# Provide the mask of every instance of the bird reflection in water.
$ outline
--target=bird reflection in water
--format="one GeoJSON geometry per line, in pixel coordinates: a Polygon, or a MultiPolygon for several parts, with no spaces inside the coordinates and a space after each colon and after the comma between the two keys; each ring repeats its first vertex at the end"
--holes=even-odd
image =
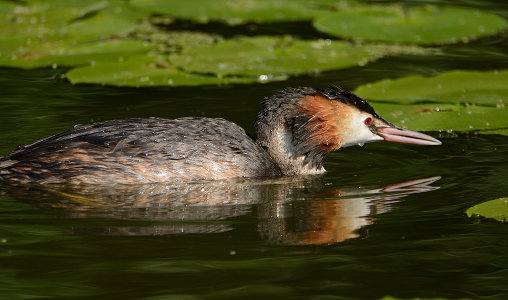
{"type": "Polygon", "coordinates": [[[234,224],[224,224],[221,220],[237,217],[255,211],[258,222],[258,230],[261,237],[271,243],[290,245],[315,245],[332,244],[359,237],[362,228],[373,223],[376,215],[388,212],[392,209],[392,205],[408,195],[432,191],[439,188],[430,185],[441,178],[437,176],[375,187],[338,188],[327,185],[321,177],[285,177],[274,179],[246,179],[215,181],[199,181],[183,183],[131,185],[76,185],[43,185],[3,186],[4,193],[20,201],[28,202],[37,207],[62,209],[69,217],[82,218],[137,219],[142,220],[161,221],[156,225],[117,226],[86,228],[74,228],[72,233],[79,234],[148,235],[162,235],[188,233],[216,233],[234,230],[234,224]]]}

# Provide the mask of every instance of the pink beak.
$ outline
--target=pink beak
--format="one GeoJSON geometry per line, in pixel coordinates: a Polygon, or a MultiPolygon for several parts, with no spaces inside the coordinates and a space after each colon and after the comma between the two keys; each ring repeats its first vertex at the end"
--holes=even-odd
{"type": "Polygon", "coordinates": [[[438,140],[428,135],[418,132],[400,128],[396,127],[382,127],[380,128],[376,128],[376,133],[380,136],[386,141],[422,145],[441,145],[442,143],[438,140]]]}

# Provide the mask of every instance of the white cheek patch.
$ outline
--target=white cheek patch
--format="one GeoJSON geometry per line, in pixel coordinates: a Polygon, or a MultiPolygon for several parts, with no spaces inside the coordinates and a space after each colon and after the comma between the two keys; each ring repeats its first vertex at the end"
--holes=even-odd
{"type": "Polygon", "coordinates": [[[354,113],[352,114],[348,114],[346,117],[349,122],[347,122],[343,132],[343,142],[342,147],[345,147],[357,145],[364,146],[362,145],[367,142],[380,141],[384,139],[378,135],[371,132],[368,126],[364,124],[364,120],[371,116],[368,114],[358,114],[354,113]]]}

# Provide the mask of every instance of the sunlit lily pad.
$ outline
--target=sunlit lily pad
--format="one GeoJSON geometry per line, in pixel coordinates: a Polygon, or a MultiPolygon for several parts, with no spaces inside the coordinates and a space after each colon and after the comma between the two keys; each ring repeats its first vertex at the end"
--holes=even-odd
{"type": "Polygon", "coordinates": [[[114,43],[121,44],[116,52],[126,49],[126,55],[130,55],[134,42],[141,46],[141,42],[128,41],[114,42],[108,46],[109,40],[124,37],[131,32],[142,27],[137,20],[144,15],[133,11],[117,0],[103,1],[68,1],[56,0],[54,1],[41,1],[19,2],[12,10],[0,15],[0,65],[4,66],[28,68],[62,64],[69,65],[83,64],[83,60],[89,61],[100,60],[100,47],[106,50],[105,56],[110,54],[111,47],[114,43]],[[72,57],[87,55],[87,50],[90,57],[73,61],[72,57]],[[88,51],[95,48],[95,51],[88,51]]]}
{"type": "Polygon", "coordinates": [[[470,103],[495,106],[503,106],[508,103],[508,70],[502,70],[498,71],[452,71],[443,73],[433,77],[411,76],[393,80],[384,80],[377,82],[360,86],[354,91],[361,97],[378,101],[384,101],[402,103],[411,103],[428,101],[446,103],[470,103]]]}
{"type": "Polygon", "coordinates": [[[378,114],[394,124],[415,130],[424,131],[474,131],[480,133],[491,133],[492,130],[498,130],[497,134],[503,134],[502,129],[508,128],[508,108],[501,108],[478,106],[469,106],[434,103],[436,104],[405,105],[382,103],[377,103],[373,102],[372,104],[378,114]]]}
{"type": "Polygon", "coordinates": [[[109,2],[96,0],[94,1],[70,0],[54,0],[50,1],[40,0],[34,0],[30,1],[11,1],[13,2],[0,1],[0,12],[3,14],[0,20],[2,27],[0,30],[5,30],[4,26],[17,25],[20,29],[38,30],[39,34],[45,29],[37,29],[41,27],[50,27],[67,23],[80,18],[90,13],[96,12],[107,6],[109,2]]]}
{"type": "Polygon", "coordinates": [[[222,76],[233,74],[241,75],[274,77],[290,74],[298,74],[344,68],[365,64],[369,62],[389,54],[402,53],[418,54],[427,53],[423,49],[416,47],[408,47],[381,45],[353,45],[347,42],[326,40],[315,40],[311,41],[299,40],[288,37],[283,38],[262,36],[258,37],[247,37],[221,41],[215,44],[183,49],[181,53],[169,56],[172,63],[188,71],[202,73],[212,73],[222,76]]]}
{"type": "Polygon", "coordinates": [[[316,13],[317,9],[323,8],[324,5],[333,6],[345,2],[354,2],[352,1],[341,1],[321,0],[317,1],[299,0],[237,0],[233,1],[227,0],[190,0],[186,1],[174,0],[131,0],[132,5],[141,9],[149,11],[153,13],[167,15],[178,18],[189,19],[199,22],[220,21],[230,24],[236,24],[248,22],[266,22],[289,21],[310,20],[316,13]]]}
{"type": "Polygon", "coordinates": [[[508,137],[508,128],[504,128],[506,129],[502,129],[486,130],[481,132],[481,133],[486,134],[492,134],[507,135],[508,137]]]}
{"type": "Polygon", "coordinates": [[[372,6],[360,6],[323,14],[314,20],[313,25],[320,31],[343,38],[352,39],[361,39],[373,41],[426,44],[444,44],[470,40],[497,33],[508,27],[508,22],[503,18],[494,14],[484,12],[474,9],[454,7],[442,7],[430,6],[406,8],[398,5],[384,6],[372,6]]]}
{"type": "Polygon", "coordinates": [[[81,65],[103,61],[114,61],[149,51],[150,49],[154,49],[154,45],[148,44],[142,41],[123,39],[73,46],[69,46],[51,42],[41,43],[34,43],[26,47],[21,47],[12,52],[10,55],[0,55],[0,65],[6,66],[26,68],[32,68],[46,66],[58,66],[62,65],[69,66],[81,65]]]}
{"type": "Polygon", "coordinates": [[[144,86],[177,86],[184,85],[188,86],[212,84],[243,83],[255,82],[256,78],[236,77],[229,77],[219,78],[215,76],[209,76],[185,73],[169,65],[165,56],[141,55],[139,56],[130,58],[124,61],[98,63],[91,66],[76,68],[68,72],[66,76],[73,84],[82,83],[89,83],[106,85],[127,86],[139,87],[144,86]]]}
{"type": "Polygon", "coordinates": [[[13,2],[0,1],[0,22],[4,22],[8,13],[13,13],[17,5],[13,2]]]}
{"type": "Polygon", "coordinates": [[[125,36],[129,33],[133,32],[140,27],[137,23],[130,19],[115,15],[107,14],[97,14],[95,16],[69,24],[59,33],[66,39],[71,39],[74,41],[81,41],[85,40],[88,41],[105,39],[111,37],[121,37],[125,36]]]}
{"type": "Polygon", "coordinates": [[[470,217],[476,216],[480,216],[491,219],[495,219],[499,221],[506,221],[508,216],[508,198],[501,198],[497,199],[478,204],[470,208],[465,213],[470,217]]]}
{"type": "Polygon", "coordinates": [[[0,19],[0,34],[5,37],[10,36],[22,36],[30,39],[43,41],[72,39],[79,41],[84,41],[114,34],[130,32],[138,26],[137,21],[145,15],[131,10],[120,1],[116,0],[104,1],[66,1],[55,0],[51,1],[31,1],[24,5],[18,4],[13,11],[2,15],[0,19]]]}

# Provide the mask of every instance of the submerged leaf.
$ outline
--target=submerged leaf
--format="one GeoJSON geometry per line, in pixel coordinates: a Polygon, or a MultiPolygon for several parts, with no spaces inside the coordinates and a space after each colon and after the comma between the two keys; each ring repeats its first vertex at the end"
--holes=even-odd
{"type": "Polygon", "coordinates": [[[230,40],[224,40],[215,44],[198,46],[193,48],[184,48],[181,53],[171,55],[170,58],[172,63],[188,71],[203,73],[213,73],[221,76],[233,74],[239,75],[260,76],[268,78],[293,74],[298,74],[344,68],[358,65],[362,65],[386,55],[398,53],[420,54],[426,51],[417,47],[408,47],[381,45],[353,45],[347,42],[326,40],[315,40],[311,41],[299,40],[288,37],[272,37],[260,36],[258,37],[246,37],[230,40]]]}
{"type": "Polygon", "coordinates": [[[506,221],[508,214],[508,198],[500,198],[498,199],[492,200],[485,202],[481,203],[470,208],[466,211],[467,217],[477,216],[481,216],[486,218],[495,219],[499,221],[506,221]]]}
{"type": "Polygon", "coordinates": [[[212,44],[223,39],[218,35],[204,33],[200,32],[184,31],[164,31],[152,28],[150,28],[145,31],[138,31],[133,34],[134,38],[158,45],[159,53],[163,53],[179,51],[183,48],[194,47],[205,44],[212,44]]]}
{"type": "Polygon", "coordinates": [[[503,18],[494,14],[484,12],[474,9],[454,7],[438,7],[432,6],[405,8],[397,5],[385,6],[362,6],[352,7],[334,12],[327,12],[316,18],[313,23],[315,28],[326,33],[343,38],[352,39],[361,39],[373,41],[427,44],[443,44],[460,42],[494,34],[508,27],[508,22],[503,18]]]}
{"type": "Polygon", "coordinates": [[[140,87],[141,86],[175,86],[184,85],[189,86],[211,84],[242,83],[256,82],[256,78],[239,78],[235,77],[219,78],[215,76],[209,76],[186,73],[168,65],[167,58],[148,55],[139,55],[141,56],[132,57],[124,61],[98,63],[91,66],[76,68],[68,72],[66,76],[73,84],[82,83],[90,83],[107,85],[126,86],[140,87]]]}
{"type": "MultiPolygon", "coordinates": [[[[378,114],[382,116],[387,120],[397,125],[420,131],[475,131],[479,133],[491,133],[484,130],[496,130],[508,128],[508,108],[500,108],[477,106],[468,106],[445,104],[405,105],[380,103],[372,103],[378,114]]],[[[503,131],[499,131],[498,134],[503,134],[503,131]]]]}
{"type": "Polygon", "coordinates": [[[433,77],[411,76],[393,80],[389,79],[376,82],[360,86],[355,91],[359,96],[377,101],[382,101],[404,103],[411,103],[427,101],[446,103],[469,103],[496,106],[504,106],[508,101],[508,70],[502,70],[498,71],[451,71],[443,73],[433,77]]]}

